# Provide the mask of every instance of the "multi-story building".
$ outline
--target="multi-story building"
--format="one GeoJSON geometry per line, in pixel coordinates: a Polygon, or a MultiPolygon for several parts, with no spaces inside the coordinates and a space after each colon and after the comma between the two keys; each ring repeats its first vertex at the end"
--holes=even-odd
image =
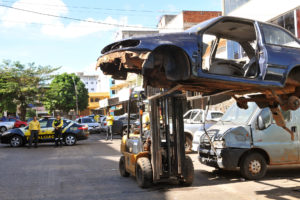
{"type": "Polygon", "coordinates": [[[157,26],[159,30],[160,33],[171,32],[180,32],[185,30],[197,24],[212,18],[219,16],[223,14],[219,11],[183,11],[177,15],[164,15],[161,17],[157,26]]]}
{"type": "Polygon", "coordinates": [[[99,75],[88,75],[83,73],[85,72],[79,72],[78,71],[77,76],[79,76],[81,80],[85,85],[85,86],[88,90],[89,94],[90,93],[98,92],[100,90],[100,86],[99,75]]]}

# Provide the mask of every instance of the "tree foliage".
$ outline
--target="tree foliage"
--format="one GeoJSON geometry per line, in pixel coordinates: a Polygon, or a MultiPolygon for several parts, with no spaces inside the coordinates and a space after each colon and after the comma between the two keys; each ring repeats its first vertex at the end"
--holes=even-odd
{"type": "Polygon", "coordinates": [[[11,110],[16,108],[16,104],[20,106],[20,118],[25,121],[26,111],[29,104],[34,104],[41,99],[42,95],[45,91],[47,82],[53,77],[52,74],[55,71],[60,68],[54,68],[49,66],[45,66],[35,65],[35,63],[30,63],[26,65],[19,62],[12,62],[7,60],[0,64],[0,111],[7,110],[11,110]]]}
{"type": "Polygon", "coordinates": [[[73,73],[74,74],[70,74],[65,73],[58,75],[51,82],[49,90],[47,91],[43,102],[47,109],[51,111],[60,110],[61,110],[66,113],[73,109],[75,110],[76,108],[76,101],[75,84],[77,88],[78,105],[78,110],[83,110],[87,108],[88,104],[88,91],[85,87],[84,83],[80,80],[80,78],[73,73]]]}

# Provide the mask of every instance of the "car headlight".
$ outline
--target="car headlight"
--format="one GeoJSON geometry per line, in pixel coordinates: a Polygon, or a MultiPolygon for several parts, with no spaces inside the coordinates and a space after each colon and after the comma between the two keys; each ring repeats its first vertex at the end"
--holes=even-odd
{"type": "Polygon", "coordinates": [[[226,141],[221,140],[223,141],[215,141],[213,142],[214,148],[225,148],[226,147],[225,142],[226,141]]]}

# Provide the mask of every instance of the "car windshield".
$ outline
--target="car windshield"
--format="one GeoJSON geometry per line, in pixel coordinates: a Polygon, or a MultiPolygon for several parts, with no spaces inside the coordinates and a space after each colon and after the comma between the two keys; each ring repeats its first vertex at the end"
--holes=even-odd
{"type": "Polygon", "coordinates": [[[235,124],[245,124],[250,118],[256,109],[257,107],[255,103],[253,102],[249,102],[248,105],[248,109],[242,109],[237,106],[237,104],[233,104],[226,112],[223,116],[220,121],[223,122],[231,122],[235,124]]]}
{"type": "Polygon", "coordinates": [[[191,33],[193,32],[197,32],[208,25],[209,24],[216,20],[216,18],[212,18],[212,19],[207,20],[196,25],[184,31],[187,32],[191,33]]]}
{"type": "Polygon", "coordinates": [[[96,121],[92,118],[82,118],[82,123],[93,123],[96,121]]]}

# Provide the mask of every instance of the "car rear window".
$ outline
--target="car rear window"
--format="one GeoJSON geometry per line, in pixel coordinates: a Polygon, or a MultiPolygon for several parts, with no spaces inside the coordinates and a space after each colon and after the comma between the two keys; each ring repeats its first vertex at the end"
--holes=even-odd
{"type": "Polygon", "coordinates": [[[93,123],[96,121],[94,119],[90,118],[82,118],[82,123],[93,123]]]}

